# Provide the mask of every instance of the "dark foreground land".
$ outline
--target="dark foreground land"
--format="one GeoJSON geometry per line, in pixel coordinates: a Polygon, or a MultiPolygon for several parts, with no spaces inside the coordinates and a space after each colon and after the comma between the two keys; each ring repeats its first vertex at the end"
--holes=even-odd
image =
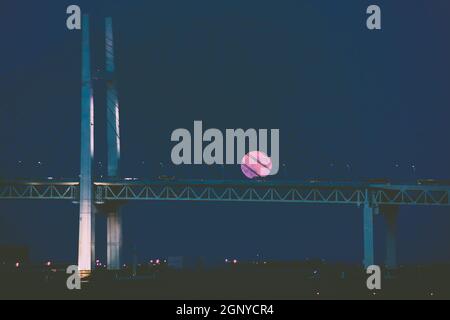
{"type": "Polygon", "coordinates": [[[366,283],[368,275],[359,267],[353,267],[333,265],[291,264],[276,264],[258,265],[250,264],[229,266],[212,269],[202,269],[178,271],[170,270],[164,266],[138,269],[137,275],[133,278],[131,270],[124,270],[118,273],[102,271],[95,272],[88,282],[82,282],[82,290],[68,290],[66,285],[67,275],[63,269],[58,270],[52,269],[6,270],[0,271],[0,299],[171,299],[212,300],[220,299],[243,300],[254,300],[285,299],[289,300],[308,299],[450,299],[450,265],[439,265],[403,268],[394,272],[383,270],[382,289],[373,291],[367,290],[366,283]]]}

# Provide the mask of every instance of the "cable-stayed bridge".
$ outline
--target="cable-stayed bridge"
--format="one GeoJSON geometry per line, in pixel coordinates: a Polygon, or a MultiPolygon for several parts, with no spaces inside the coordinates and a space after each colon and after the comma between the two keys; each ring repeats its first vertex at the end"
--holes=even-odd
{"type": "MultiPolygon", "coordinates": [[[[179,201],[244,202],[339,205],[351,205],[361,207],[364,217],[364,265],[368,266],[374,264],[373,221],[373,215],[381,213],[385,215],[388,228],[386,236],[387,244],[386,266],[390,268],[396,268],[396,217],[399,206],[450,206],[450,186],[442,185],[353,183],[353,182],[284,181],[280,182],[268,181],[194,180],[176,180],[170,181],[158,180],[146,181],[142,180],[128,181],[124,179],[105,179],[93,183],[93,201],[95,205],[114,204],[122,205],[129,201],[179,201]]],[[[67,200],[78,204],[80,200],[80,185],[78,181],[61,180],[57,181],[53,180],[31,181],[18,180],[14,181],[0,181],[0,200],[67,200]]]]}
{"type": "Polygon", "coordinates": [[[105,53],[106,65],[104,75],[107,91],[106,115],[107,123],[108,163],[108,179],[95,179],[92,168],[94,156],[94,105],[91,67],[89,17],[84,14],[82,24],[81,135],[80,178],[69,180],[26,180],[0,181],[0,200],[66,200],[78,204],[80,211],[78,260],[78,266],[82,275],[88,275],[95,266],[95,213],[101,211],[107,216],[107,262],[109,270],[119,270],[121,265],[122,237],[121,206],[128,201],[187,201],[220,202],[243,202],[345,205],[357,206],[362,209],[364,242],[363,263],[365,267],[375,264],[374,251],[373,216],[382,213],[386,219],[386,268],[396,268],[396,218],[400,206],[450,206],[450,184],[436,182],[405,184],[357,182],[321,181],[191,180],[162,179],[158,180],[128,180],[120,177],[120,135],[119,104],[116,86],[112,18],[105,19],[105,53]]]}

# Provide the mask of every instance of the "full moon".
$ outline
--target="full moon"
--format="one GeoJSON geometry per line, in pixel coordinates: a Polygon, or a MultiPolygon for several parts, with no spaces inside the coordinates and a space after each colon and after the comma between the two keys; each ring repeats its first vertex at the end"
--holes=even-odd
{"type": "Polygon", "coordinates": [[[272,162],[270,158],[264,152],[258,151],[252,151],[244,156],[241,162],[241,169],[243,173],[247,178],[252,179],[259,177],[265,177],[269,175],[272,169],[272,162]]]}

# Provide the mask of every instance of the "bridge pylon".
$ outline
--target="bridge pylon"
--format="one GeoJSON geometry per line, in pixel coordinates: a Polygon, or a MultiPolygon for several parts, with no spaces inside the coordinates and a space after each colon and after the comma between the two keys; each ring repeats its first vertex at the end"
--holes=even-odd
{"type": "MultiPolygon", "coordinates": [[[[119,204],[106,203],[95,208],[93,196],[93,178],[92,167],[94,156],[94,105],[91,66],[89,15],[83,15],[82,22],[82,92],[81,115],[81,154],[80,177],[80,215],[78,261],[81,276],[88,276],[95,267],[95,211],[101,211],[106,214],[107,222],[107,264],[108,270],[119,270],[121,266],[122,236],[122,218],[119,204]]],[[[119,105],[116,84],[114,54],[114,47],[112,18],[107,17],[105,21],[105,52],[106,108],[107,152],[108,165],[107,172],[108,178],[118,178],[120,163],[120,140],[119,105]]]]}
{"type": "MultiPolygon", "coordinates": [[[[119,103],[116,85],[114,53],[114,43],[112,19],[109,17],[105,19],[105,48],[106,70],[106,95],[107,99],[106,103],[107,135],[108,169],[108,177],[113,178],[118,178],[120,173],[120,128],[119,103]]],[[[122,236],[122,220],[120,207],[118,205],[114,206],[108,206],[110,209],[105,212],[107,217],[107,266],[108,270],[120,270],[121,266],[122,236]]]]}
{"type": "Polygon", "coordinates": [[[78,269],[82,277],[88,276],[91,272],[95,265],[95,208],[93,198],[93,185],[92,166],[94,155],[94,106],[93,91],[91,71],[90,40],[89,19],[88,15],[83,15],[82,20],[82,77],[81,100],[81,140],[80,173],[80,193],[79,212],[80,216],[79,223],[78,269]]]}

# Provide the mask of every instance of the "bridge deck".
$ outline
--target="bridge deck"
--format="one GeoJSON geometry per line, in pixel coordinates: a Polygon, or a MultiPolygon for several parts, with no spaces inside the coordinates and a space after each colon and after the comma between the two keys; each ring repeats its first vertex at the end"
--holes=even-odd
{"type": "MultiPolygon", "coordinates": [[[[271,202],[299,203],[348,204],[360,205],[366,201],[376,205],[425,205],[446,206],[450,205],[449,191],[450,186],[442,185],[396,184],[378,184],[351,182],[299,181],[282,181],[208,180],[172,180],[168,181],[158,180],[147,181],[106,180],[94,182],[94,195],[96,203],[102,203],[112,201],[149,201],[153,200],[178,201],[271,202]]],[[[78,201],[79,182],[62,180],[22,181],[0,181],[0,199],[61,200],[78,201]]]]}

